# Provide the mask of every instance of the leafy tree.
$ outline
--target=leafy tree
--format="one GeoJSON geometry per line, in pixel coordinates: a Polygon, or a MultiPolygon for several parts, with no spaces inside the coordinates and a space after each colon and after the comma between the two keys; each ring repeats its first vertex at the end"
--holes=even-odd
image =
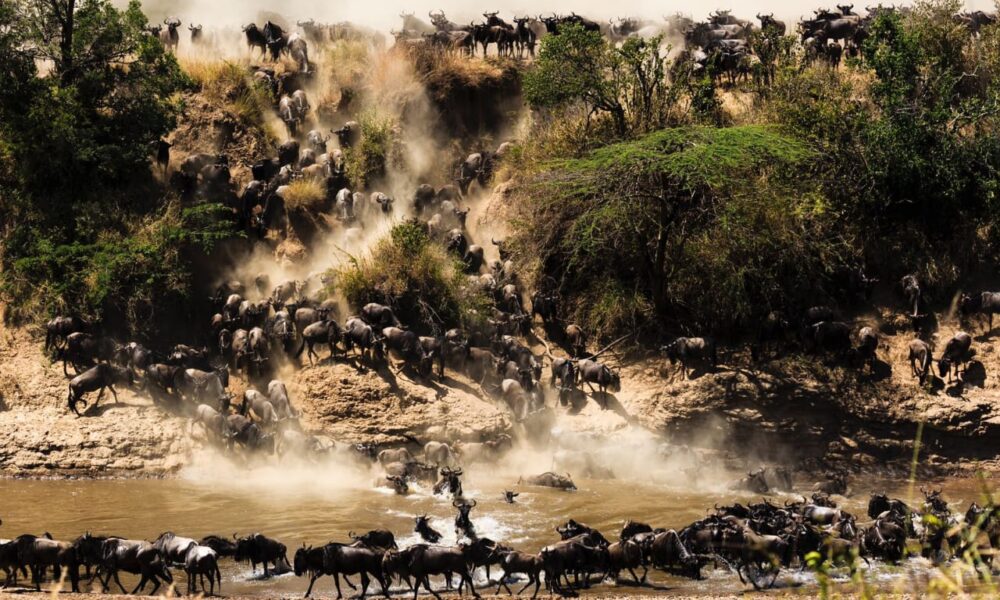
{"type": "Polygon", "coordinates": [[[151,143],[174,128],[181,107],[176,93],[187,83],[175,60],[156,39],[143,31],[147,23],[137,0],[133,0],[124,11],[117,9],[107,0],[22,0],[4,8],[10,27],[0,52],[13,59],[16,69],[3,72],[4,88],[18,93],[5,92],[0,103],[0,136],[10,148],[20,186],[30,194],[34,212],[52,224],[68,224],[74,215],[74,206],[83,198],[101,197],[108,189],[132,180],[137,172],[145,172],[151,143]],[[40,73],[33,66],[35,59],[51,66],[51,71],[40,73]]]}
{"type": "Polygon", "coordinates": [[[585,104],[591,111],[610,115],[617,135],[624,136],[631,131],[646,132],[665,125],[668,111],[675,101],[673,88],[667,82],[665,60],[660,52],[660,39],[644,40],[636,37],[626,40],[620,48],[614,46],[597,32],[584,30],[580,25],[561,26],[559,34],[545,37],[535,64],[524,76],[525,97],[533,107],[556,107],[577,101],[585,104]]]}
{"type": "MultiPolygon", "coordinates": [[[[724,268],[718,257],[736,257],[707,249],[723,244],[719,234],[738,225],[740,232],[759,241],[739,247],[744,260],[733,265],[745,270],[747,257],[759,262],[760,271],[745,276],[752,278],[771,269],[782,243],[771,243],[767,255],[753,256],[776,229],[755,227],[772,218],[777,222],[803,205],[779,183],[793,176],[792,168],[813,155],[801,141],[768,127],[749,126],[728,128],[690,127],[659,130],[635,140],[606,146],[580,159],[555,161],[526,188],[522,215],[518,217],[515,242],[525,256],[538,257],[543,274],[557,274],[566,297],[591,294],[583,313],[614,304],[606,295],[618,295],[623,306],[646,307],[663,319],[687,299],[703,294],[676,282],[710,281],[691,272],[724,268]],[[763,216],[761,205],[783,210],[763,216]],[[700,249],[692,252],[690,244],[697,240],[700,249]]],[[[732,304],[717,303],[722,313],[729,308],[728,321],[756,313],[751,294],[735,290],[732,304]]],[[[582,322],[635,320],[635,315],[608,316],[582,313],[582,322]]]]}

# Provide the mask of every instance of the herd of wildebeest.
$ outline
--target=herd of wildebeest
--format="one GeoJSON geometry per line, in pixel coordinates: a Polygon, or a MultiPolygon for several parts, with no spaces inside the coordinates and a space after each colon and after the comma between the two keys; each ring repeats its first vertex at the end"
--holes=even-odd
{"type": "MultiPolygon", "coordinates": [[[[567,15],[513,15],[509,21],[499,16],[499,11],[482,12],[483,21],[462,23],[450,20],[442,10],[430,10],[425,20],[412,12],[400,13],[401,27],[391,31],[396,47],[405,49],[426,48],[469,55],[490,55],[492,46],[494,55],[532,59],[540,40],[547,35],[558,35],[561,29],[572,25],[600,34],[615,44],[634,38],[674,45],[682,50],[675,64],[731,81],[767,74],[758,69],[762,57],[773,57],[778,39],[793,33],[785,22],[772,14],[756,14],[756,22],[732,14],[730,10],[714,10],[703,22],[679,13],[656,19],[640,17],[619,17],[606,20],[592,19],[572,12],[567,15]]],[[[853,3],[818,9],[795,24],[796,46],[806,63],[821,61],[834,67],[838,66],[846,55],[856,59],[877,15],[889,13],[908,14],[912,9],[907,6],[868,6],[863,16],[855,12],[853,3]]],[[[250,51],[256,50],[276,61],[283,53],[291,56],[304,74],[310,71],[308,47],[343,40],[365,41],[380,49],[387,44],[382,33],[372,28],[350,22],[322,23],[310,19],[296,22],[297,31],[289,31],[271,20],[260,26],[250,23],[242,27],[242,34],[250,51]]],[[[996,14],[977,10],[953,14],[954,23],[975,37],[985,27],[996,23],[996,14]]],[[[170,17],[148,29],[169,48],[176,49],[180,40],[180,18],[170,17]]],[[[201,25],[188,24],[193,47],[210,43],[201,25]]]]}
{"type": "MultiPolygon", "coordinates": [[[[229,538],[212,535],[196,540],[165,532],[152,541],[86,533],[72,541],[56,541],[49,535],[22,535],[11,540],[0,540],[0,569],[7,574],[5,586],[17,585],[18,576],[30,578],[38,590],[48,573],[79,591],[81,579],[97,580],[106,593],[113,582],[126,594],[119,572],[141,576],[132,594],[142,591],[148,582],[154,595],[163,583],[174,583],[170,568],[180,568],[187,574],[187,591],[222,592],[221,562],[224,557],[262,567],[265,577],[290,571],[309,580],[306,598],[322,575],[333,577],[338,598],[342,597],[340,578],[357,590],[347,576],[359,576],[363,599],[374,580],[388,598],[391,584],[405,584],[417,599],[421,585],[437,598],[442,586],[432,587],[430,577],[441,576],[450,591],[453,576],[458,576],[458,594],[465,590],[479,598],[477,588],[513,591],[509,585],[524,582],[518,594],[533,586],[535,599],[543,582],[552,593],[571,595],[607,580],[645,586],[650,568],[698,580],[709,563],[730,570],[759,590],[773,585],[782,568],[792,568],[820,556],[832,568],[848,568],[852,574],[871,558],[894,564],[916,554],[935,562],[966,556],[967,552],[998,548],[1000,541],[999,508],[971,503],[964,515],[953,513],[940,491],[924,491],[924,504],[917,508],[883,494],[872,494],[866,511],[871,524],[860,526],[856,516],[841,508],[827,492],[816,491],[807,499],[715,506],[706,517],[675,530],[627,520],[614,543],[595,529],[572,519],[556,528],[560,539],[532,554],[477,535],[469,513],[476,501],[456,500],[455,530],[460,542],[453,546],[439,545],[442,535],[431,526],[426,515],[415,516],[415,531],[422,541],[400,549],[393,531],[373,530],[361,535],[349,534],[350,542],[298,547],[290,561],[286,545],[259,533],[229,538]],[[475,582],[474,573],[482,567],[486,579],[475,582]],[[632,583],[619,578],[623,570],[632,577],[632,583]],[[500,574],[492,581],[491,566],[500,574]]],[[[516,494],[506,493],[505,500],[514,504],[516,494]]]]}
{"type": "MultiPolygon", "coordinates": [[[[69,543],[28,535],[0,543],[0,566],[13,584],[19,573],[38,584],[50,569],[78,590],[81,566],[107,590],[120,571],[142,575],[137,589],[172,581],[170,567],[183,567],[192,593],[197,579],[212,593],[221,588],[220,558],[229,557],[310,577],[309,591],[319,576],[332,575],[340,597],[340,576],[360,575],[362,597],[373,579],[385,589],[395,579],[406,583],[416,596],[421,585],[436,595],[428,577],[459,575],[459,587],[477,595],[471,575],[479,567],[501,569],[497,592],[517,573],[538,593],[542,581],[559,594],[627,571],[641,583],[650,567],[697,578],[709,562],[728,567],[757,586],[771,586],[780,568],[803,562],[812,551],[855,569],[859,558],[899,562],[913,550],[906,540],[919,539],[919,552],[938,560],[984,542],[968,532],[981,529],[994,549],[1000,541],[1000,524],[995,507],[970,506],[963,520],[952,515],[939,492],[928,492],[920,510],[877,494],[869,502],[870,526],[862,527],[830,497],[847,492],[844,476],[832,476],[809,500],[718,507],[707,517],[675,531],[628,521],[614,544],[599,532],[572,520],[557,529],[562,539],[532,555],[477,535],[470,513],[477,503],[463,494],[461,465],[498,460],[515,442],[506,434],[482,441],[427,442],[421,462],[406,449],[342,444],[303,432],[285,384],[274,377],[279,366],[317,360],[349,361],[360,370],[406,373],[416,382],[445,381],[448,369],[469,379],[521,424],[547,408],[547,393],[564,407],[589,401],[584,385],[604,408],[621,388],[620,371],[599,359],[610,347],[598,350],[580,326],[563,321],[564,311],[556,282],[544,279],[528,291],[503,240],[477,243],[465,225],[473,183],[485,188],[511,145],[476,152],[456,162],[453,185],[418,184],[402,211],[388,194],[350,189],[343,160],[363,135],[359,124],[350,120],[334,131],[336,148],[319,128],[303,132],[311,109],[305,88],[313,74],[307,45],[345,38],[377,39],[377,33],[347,24],[325,25],[299,21],[302,33],[287,33],[275,23],[243,28],[247,43],[276,59],[289,53],[299,70],[282,73],[256,66],[252,75],[275,93],[277,112],[290,134],[277,153],[252,165],[253,179],[236,195],[225,155],[195,154],[185,157],[171,179],[187,197],[233,202],[240,226],[263,235],[287,226],[285,196],[293,180],[311,177],[323,183],[341,236],[349,243],[403,214],[459,260],[470,282],[494,301],[488,317],[462,329],[427,310],[422,322],[401,323],[391,298],[357,307],[345,318],[324,273],[275,283],[264,272],[247,281],[224,281],[214,293],[203,344],[150,348],[138,342],[121,343],[100,334],[101,327],[75,316],[58,316],[47,323],[45,350],[77,372],[69,384],[68,409],[77,415],[86,395],[110,390],[117,402],[116,384],[133,386],[167,409],[186,415],[221,447],[244,449],[244,456],[278,452],[315,458],[336,452],[377,463],[385,471],[378,484],[402,493],[425,482],[437,494],[452,494],[460,545],[444,548],[426,516],[417,516],[415,531],[426,541],[400,550],[391,531],[372,531],[351,541],[297,549],[291,562],[283,544],[259,534],[233,539],[210,536],[199,541],[166,533],[153,542],[87,534],[69,543]],[[230,372],[241,372],[251,385],[236,404],[228,389],[230,372]],[[544,338],[558,342],[567,356],[554,356],[544,338]],[[537,335],[546,351],[537,353],[526,342],[537,335]],[[547,334],[536,335],[538,318],[547,334]],[[487,260],[492,246],[498,259],[487,260]]],[[[512,26],[490,12],[482,24],[458,25],[435,11],[429,24],[407,13],[396,43],[445,45],[473,53],[494,44],[499,54],[533,55],[538,37],[558,34],[560,26],[573,22],[617,40],[679,33],[692,60],[753,54],[753,25],[720,10],[703,24],[676,15],[659,24],[630,18],[600,24],[580,16],[516,17],[512,26]]],[[[827,355],[849,367],[874,370],[881,344],[877,329],[842,320],[839,308],[820,304],[790,316],[775,311],[760,323],[749,344],[755,362],[792,349],[827,355]]],[[[924,384],[935,360],[941,378],[960,377],[975,356],[970,334],[957,332],[934,359],[933,316],[917,275],[904,276],[898,291],[916,333],[908,349],[912,375],[924,384]]],[[[856,52],[873,14],[897,8],[875,7],[864,19],[844,5],[799,23],[804,48],[823,53],[856,52]]],[[[716,341],[704,336],[675,338],[659,348],[686,378],[690,368],[716,369],[720,362],[716,341]]],[[[791,473],[773,467],[749,473],[732,487],[749,492],[791,491],[791,473]]],[[[991,316],[1000,310],[1000,292],[960,296],[960,316],[991,316]]],[[[855,266],[841,277],[844,297],[869,298],[877,281],[855,266]]],[[[574,490],[572,477],[550,472],[526,478],[522,483],[574,490]]],[[[149,32],[176,49],[181,20],[171,17],[149,32]]],[[[977,11],[955,16],[973,34],[995,18],[977,11]]],[[[785,34],[785,23],[760,14],[762,26],[785,34]]],[[[170,145],[160,142],[156,160],[168,171],[170,145]]],[[[190,25],[192,42],[199,43],[203,27],[190,25]]],[[[516,492],[505,493],[506,502],[516,503],[516,492]]]]}

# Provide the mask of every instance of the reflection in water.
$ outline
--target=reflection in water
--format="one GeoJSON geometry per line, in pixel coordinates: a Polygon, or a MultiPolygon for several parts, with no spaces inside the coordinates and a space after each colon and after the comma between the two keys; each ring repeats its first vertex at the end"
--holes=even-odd
{"type": "MultiPolygon", "coordinates": [[[[222,465],[209,463],[186,472],[178,479],[125,481],[117,480],[0,480],[1,537],[48,531],[57,539],[72,539],[85,531],[151,539],[166,530],[197,538],[209,534],[228,536],[259,531],[286,543],[290,556],[304,543],[318,545],[331,540],[346,541],[348,532],[380,528],[392,529],[403,546],[417,541],[412,517],[426,513],[447,544],[455,543],[454,512],[449,498],[432,496],[427,489],[418,489],[406,498],[369,487],[374,478],[362,470],[341,465],[308,468],[266,467],[236,474],[222,465]]],[[[715,504],[754,499],[740,494],[685,490],[683,485],[635,480],[577,480],[581,491],[569,493],[514,485],[516,477],[484,467],[467,469],[466,493],[479,501],[471,516],[479,534],[532,553],[558,538],[553,527],[571,517],[598,528],[615,539],[624,520],[630,518],[665,527],[680,527],[703,516],[715,504]],[[504,489],[519,490],[518,504],[507,504],[503,499],[504,489]]],[[[227,561],[222,562],[224,592],[261,595],[303,593],[308,582],[289,574],[266,581],[250,581],[249,567],[227,561]]],[[[682,593],[743,591],[737,577],[718,570],[700,583],[653,573],[658,594],[664,587],[682,593]]],[[[855,492],[843,505],[864,521],[869,490],[885,491],[906,498],[908,487],[898,482],[883,482],[855,492]]],[[[978,481],[956,480],[941,484],[955,512],[980,498],[978,481]]],[[[811,576],[788,572],[778,581],[784,585],[812,585],[811,576]]],[[[890,567],[876,565],[873,580],[905,582],[909,577],[892,577],[890,567]]],[[[330,594],[325,578],[317,584],[320,595],[330,594]]],[[[913,563],[900,568],[905,571],[918,567],[913,563]]],[[[629,587],[629,594],[644,591],[629,587]]],[[[185,585],[181,574],[177,586],[185,585]]]]}

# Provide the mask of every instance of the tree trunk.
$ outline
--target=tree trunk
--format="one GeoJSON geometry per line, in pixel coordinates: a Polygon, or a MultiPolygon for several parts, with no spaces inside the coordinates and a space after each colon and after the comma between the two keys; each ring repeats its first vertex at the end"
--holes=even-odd
{"type": "Polygon", "coordinates": [[[58,67],[61,83],[65,85],[70,84],[75,77],[74,71],[75,67],[73,43],[74,33],[74,17],[76,0],[51,0],[52,9],[61,28],[60,43],[60,57],[58,67]]]}
{"type": "Polygon", "coordinates": [[[657,236],[651,278],[651,284],[654,306],[658,313],[662,314],[666,303],[665,292],[665,265],[668,231],[673,212],[665,200],[660,200],[660,221],[657,236]]]}

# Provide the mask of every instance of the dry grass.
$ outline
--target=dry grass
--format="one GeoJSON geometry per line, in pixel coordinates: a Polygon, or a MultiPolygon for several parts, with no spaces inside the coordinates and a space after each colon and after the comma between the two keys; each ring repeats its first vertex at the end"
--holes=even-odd
{"type": "Polygon", "coordinates": [[[326,192],[323,181],[311,178],[304,178],[291,182],[283,193],[283,197],[285,201],[286,209],[293,210],[305,210],[310,211],[317,210],[326,197],[326,192]]]}
{"type": "Polygon", "coordinates": [[[264,122],[265,116],[270,110],[272,102],[269,90],[253,79],[245,62],[236,62],[224,60],[188,57],[179,59],[182,68],[198,85],[202,94],[209,100],[231,111],[247,124],[260,125],[264,122]]]}
{"type": "Polygon", "coordinates": [[[491,85],[498,85],[517,68],[517,62],[511,59],[472,57],[429,47],[414,47],[407,52],[413,61],[415,69],[422,81],[437,98],[447,98],[454,90],[464,88],[476,88],[491,85]]]}

